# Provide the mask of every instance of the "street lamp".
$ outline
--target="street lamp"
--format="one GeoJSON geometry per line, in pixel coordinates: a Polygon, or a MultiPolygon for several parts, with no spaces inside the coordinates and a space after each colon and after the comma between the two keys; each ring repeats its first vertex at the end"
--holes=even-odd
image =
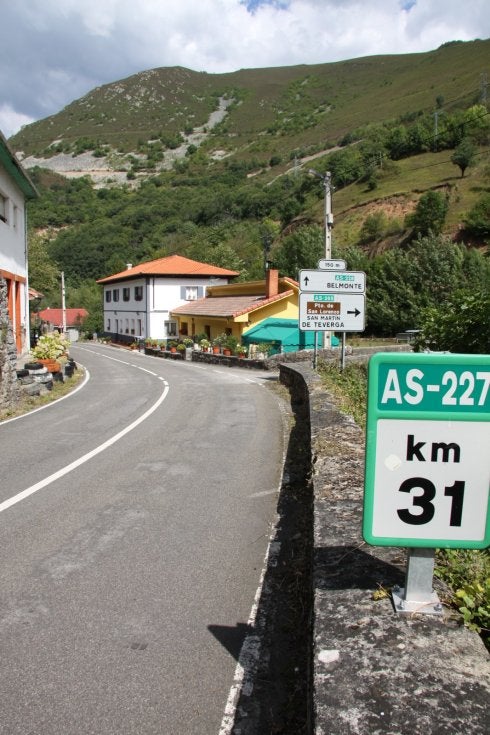
{"type": "MultiPolygon", "coordinates": [[[[324,218],[325,240],[325,260],[331,260],[332,256],[332,242],[333,216],[331,208],[331,194],[332,190],[331,177],[331,172],[320,173],[313,169],[309,169],[308,173],[318,178],[322,181],[324,188],[324,218]]],[[[331,344],[331,332],[323,332],[323,344],[324,348],[329,348],[331,344]]]]}

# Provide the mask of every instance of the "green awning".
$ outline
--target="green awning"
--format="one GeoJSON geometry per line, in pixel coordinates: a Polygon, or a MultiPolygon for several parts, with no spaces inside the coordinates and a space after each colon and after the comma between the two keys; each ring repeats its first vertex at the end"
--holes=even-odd
{"type": "MultiPolygon", "coordinates": [[[[242,335],[242,340],[245,344],[256,343],[269,343],[273,345],[272,352],[288,352],[314,348],[315,340],[315,332],[303,332],[299,330],[298,324],[298,320],[290,319],[268,318],[246,331],[242,335]]],[[[332,346],[338,346],[339,341],[336,337],[332,336],[332,346]]]]}

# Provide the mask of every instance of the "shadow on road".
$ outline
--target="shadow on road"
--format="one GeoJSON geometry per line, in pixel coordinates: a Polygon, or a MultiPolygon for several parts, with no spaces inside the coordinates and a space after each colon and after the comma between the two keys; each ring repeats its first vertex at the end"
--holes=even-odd
{"type": "Polygon", "coordinates": [[[233,656],[237,656],[244,672],[242,691],[238,699],[234,726],[230,732],[242,735],[266,735],[270,733],[300,735],[308,733],[310,686],[310,639],[312,547],[312,492],[310,480],[311,456],[308,401],[295,401],[291,393],[291,409],[294,424],[290,430],[282,483],[278,501],[278,522],[270,544],[269,557],[260,600],[254,624],[250,626],[239,622],[234,628],[210,625],[209,630],[233,656]]]}

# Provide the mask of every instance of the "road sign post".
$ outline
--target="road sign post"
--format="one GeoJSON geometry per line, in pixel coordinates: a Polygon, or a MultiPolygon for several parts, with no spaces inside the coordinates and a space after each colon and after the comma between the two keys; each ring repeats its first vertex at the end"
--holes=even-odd
{"type": "MultiPolygon", "coordinates": [[[[457,355],[434,353],[379,353],[371,358],[369,366],[363,537],[371,545],[396,546],[429,550],[425,556],[432,556],[434,548],[484,548],[490,544],[490,510],[489,506],[490,460],[490,357],[485,355],[457,355]]],[[[428,589],[428,584],[413,584],[408,576],[405,590],[401,590],[399,611],[413,612],[414,606],[422,612],[437,612],[433,598],[410,600],[406,595],[413,589],[428,589]]],[[[408,556],[416,570],[428,563],[424,555],[414,552],[408,556]]]]}

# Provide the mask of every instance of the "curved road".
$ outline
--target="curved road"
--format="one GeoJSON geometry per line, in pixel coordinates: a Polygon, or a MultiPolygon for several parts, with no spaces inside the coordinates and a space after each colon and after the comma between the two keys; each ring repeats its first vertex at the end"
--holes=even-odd
{"type": "Polygon", "coordinates": [[[86,367],[91,377],[81,390],[46,408],[0,425],[0,695],[1,699],[0,732],[10,735],[194,735],[218,734],[236,665],[236,660],[259,580],[275,510],[283,457],[284,426],[278,400],[267,387],[271,374],[164,360],[93,344],[74,346],[72,356],[86,367]]]}

